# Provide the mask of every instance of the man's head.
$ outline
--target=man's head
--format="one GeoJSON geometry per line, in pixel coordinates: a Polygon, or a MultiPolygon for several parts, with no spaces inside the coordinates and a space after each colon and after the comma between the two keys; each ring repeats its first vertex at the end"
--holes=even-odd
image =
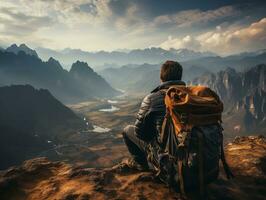
{"type": "Polygon", "coordinates": [[[160,77],[161,81],[163,82],[170,81],[181,80],[182,76],[182,73],[183,69],[181,65],[177,62],[173,61],[167,61],[161,66],[160,77]]]}

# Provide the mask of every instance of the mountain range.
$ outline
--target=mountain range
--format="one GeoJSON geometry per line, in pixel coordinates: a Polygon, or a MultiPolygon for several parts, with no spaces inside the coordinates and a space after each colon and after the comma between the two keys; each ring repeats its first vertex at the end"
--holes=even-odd
{"type": "Polygon", "coordinates": [[[80,118],[71,110],[56,99],[55,99],[49,91],[44,89],[36,89],[29,85],[18,85],[14,86],[8,86],[0,87],[0,161],[0,170],[11,165],[17,164],[22,161],[36,156],[40,153],[53,147],[54,145],[63,141],[78,130],[92,127],[88,122],[87,126],[84,121],[80,118]]]}
{"type": "MultiPolygon", "coordinates": [[[[140,65],[133,65],[131,64],[120,67],[110,67],[98,72],[113,86],[125,90],[136,93],[145,93],[150,91],[158,85],[160,81],[159,78],[160,64],[149,64],[145,63],[140,65]]],[[[183,80],[187,82],[192,80],[197,77],[210,72],[215,73],[230,67],[238,71],[245,71],[254,66],[259,64],[266,63],[266,50],[259,50],[261,51],[246,53],[224,57],[204,57],[188,61],[180,62],[183,67],[183,80]]]]}
{"type": "Polygon", "coordinates": [[[113,51],[109,52],[105,51],[91,52],[85,51],[78,49],[72,49],[68,48],[60,51],[57,51],[45,48],[36,48],[37,51],[40,57],[46,60],[51,56],[61,61],[66,68],[68,68],[69,64],[76,60],[82,60],[87,62],[99,70],[108,67],[120,66],[130,64],[141,64],[145,63],[154,64],[160,63],[165,60],[178,60],[183,61],[205,57],[216,56],[216,54],[209,52],[197,52],[192,50],[184,49],[174,49],[166,50],[161,48],[151,47],[153,48],[140,49],[136,49],[125,51],[113,51]]]}
{"type": "Polygon", "coordinates": [[[120,92],[114,89],[99,75],[90,67],[89,67],[87,63],[78,61],[73,63],[70,71],[65,70],[58,61],[51,57],[47,61],[43,61],[36,55],[34,50],[31,50],[24,45],[17,46],[13,45],[4,51],[0,51],[0,85],[23,84],[30,84],[37,88],[43,88],[47,89],[57,98],[65,103],[69,103],[78,102],[93,98],[111,97],[120,94],[120,92]],[[23,48],[23,50],[17,50],[23,48]]]}

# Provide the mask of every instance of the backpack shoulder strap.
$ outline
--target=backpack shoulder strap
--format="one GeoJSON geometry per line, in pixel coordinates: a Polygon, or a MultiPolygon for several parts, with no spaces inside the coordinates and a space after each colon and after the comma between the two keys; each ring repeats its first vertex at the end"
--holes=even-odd
{"type": "Polygon", "coordinates": [[[162,149],[165,149],[167,141],[167,138],[168,136],[166,132],[170,122],[170,112],[169,114],[168,110],[166,110],[166,115],[165,113],[164,119],[162,125],[160,136],[160,140],[162,147],[162,149]]]}
{"type": "Polygon", "coordinates": [[[203,199],[204,199],[206,192],[204,176],[204,159],[203,150],[204,140],[204,136],[201,130],[197,132],[198,138],[198,158],[199,166],[198,170],[199,176],[199,188],[200,198],[203,199]]]}
{"type": "Polygon", "coordinates": [[[226,173],[227,179],[231,179],[235,177],[234,176],[230,169],[230,168],[227,163],[225,157],[223,143],[223,134],[222,136],[221,151],[221,161],[222,161],[225,173],[226,173]]]}

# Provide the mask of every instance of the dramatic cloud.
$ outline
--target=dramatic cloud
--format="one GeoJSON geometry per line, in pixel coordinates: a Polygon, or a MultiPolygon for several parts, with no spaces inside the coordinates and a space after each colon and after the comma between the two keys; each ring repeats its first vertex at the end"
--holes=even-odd
{"type": "Polygon", "coordinates": [[[160,46],[164,48],[191,48],[197,50],[207,49],[219,52],[226,53],[247,50],[241,48],[254,48],[262,37],[259,32],[258,28],[252,32],[253,36],[247,33],[250,28],[255,29],[259,25],[250,25],[251,22],[258,21],[257,23],[263,23],[257,20],[265,17],[264,10],[265,4],[260,1],[255,0],[246,4],[237,4],[235,0],[229,5],[221,1],[212,1],[208,4],[198,3],[198,1],[186,2],[181,2],[173,0],[169,0],[166,2],[162,0],[155,1],[151,0],[33,0],[8,0],[0,3],[0,45],[8,45],[11,43],[26,43],[32,47],[41,46],[55,49],[68,47],[89,50],[110,50],[126,48],[143,48],[151,46],[160,46]],[[167,37],[166,41],[162,42],[167,37]]]}
{"type": "Polygon", "coordinates": [[[188,35],[182,39],[169,37],[165,42],[161,43],[161,47],[165,49],[174,48],[187,48],[204,51],[212,51],[217,52],[221,54],[225,54],[236,53],[242,51],[250,51],[265,48],[266,40],[266,18],[265,18],[253,23],[246,27],[240,27],[222,28],[218,25],[215,30],[204,33],[194,37],[188,35]]]}
{"type": "Polygon", "coordinates": [[[222,54],[235,53],[241,51],[250,51],[265,48],[266,40],[266,18],[264,18],[259,21],[251,24],[247,27],[232,28],[227,30],[219,29],[215,31],[211,31],[198,36],[197,39],[201,44],[206,49],[218,52],[222,54]]]}
{"type": "Polygon", "coordinates": [[[39,16],[27,15],[21,12],[8,8],[0,8],[0,13],[1,13],[0,17],[0,21],[2,25],[0,31],[2,33],[10,35],[18,35],[25,36],[34,32],[41,28],[46,27],[47,27],[52,24],[52,18],[51,18],[47,16],[39,16]]]}
{"type": "Polygon", "coordinates": [[[196,23],[204,23],[231,16],[239,14],[239,11],[234,9],[234,7],[230,6],[226,6],[213,10],[202,11],[198,9],[182,11],[179,12],[171,15],[163,15],[159,16],[154,19],[154,25],[158,26],[167,24],[179,26],[179,27],[188,26],[192,25],[196,23]]]}

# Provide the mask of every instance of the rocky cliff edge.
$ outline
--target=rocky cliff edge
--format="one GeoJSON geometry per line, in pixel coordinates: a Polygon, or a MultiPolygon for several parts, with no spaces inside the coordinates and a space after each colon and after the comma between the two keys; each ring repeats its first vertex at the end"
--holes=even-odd
{"type": "MultiPolygon", "coordinates": [[[[119,171],[117,167],[100,169],[92,168],[79,168],[60,162],[52,162],[44,158],[38,158],[26,161],[21,166],[9,168],[8,170],[0,172],[0,200],[18,200],[22,199],[33,200],[40,200],[55,199],[59,200],[116,199],[137,199],[141,200],[150,199],[179,199],[178,195],[156,180],[150,172],[119,171]]],[[[208,186],[208,191],[209,199],[265,199],[266,193],[266,138],[262,136],[251,136],[247,137],[236,137],[233,142],[226,145],[226,158],[237,178],[228,181],[225,177],[222,169],[218,180],[208,186]]],[[[190,199],[197,199],[197,194],[190,194],[190,199]]]]}

